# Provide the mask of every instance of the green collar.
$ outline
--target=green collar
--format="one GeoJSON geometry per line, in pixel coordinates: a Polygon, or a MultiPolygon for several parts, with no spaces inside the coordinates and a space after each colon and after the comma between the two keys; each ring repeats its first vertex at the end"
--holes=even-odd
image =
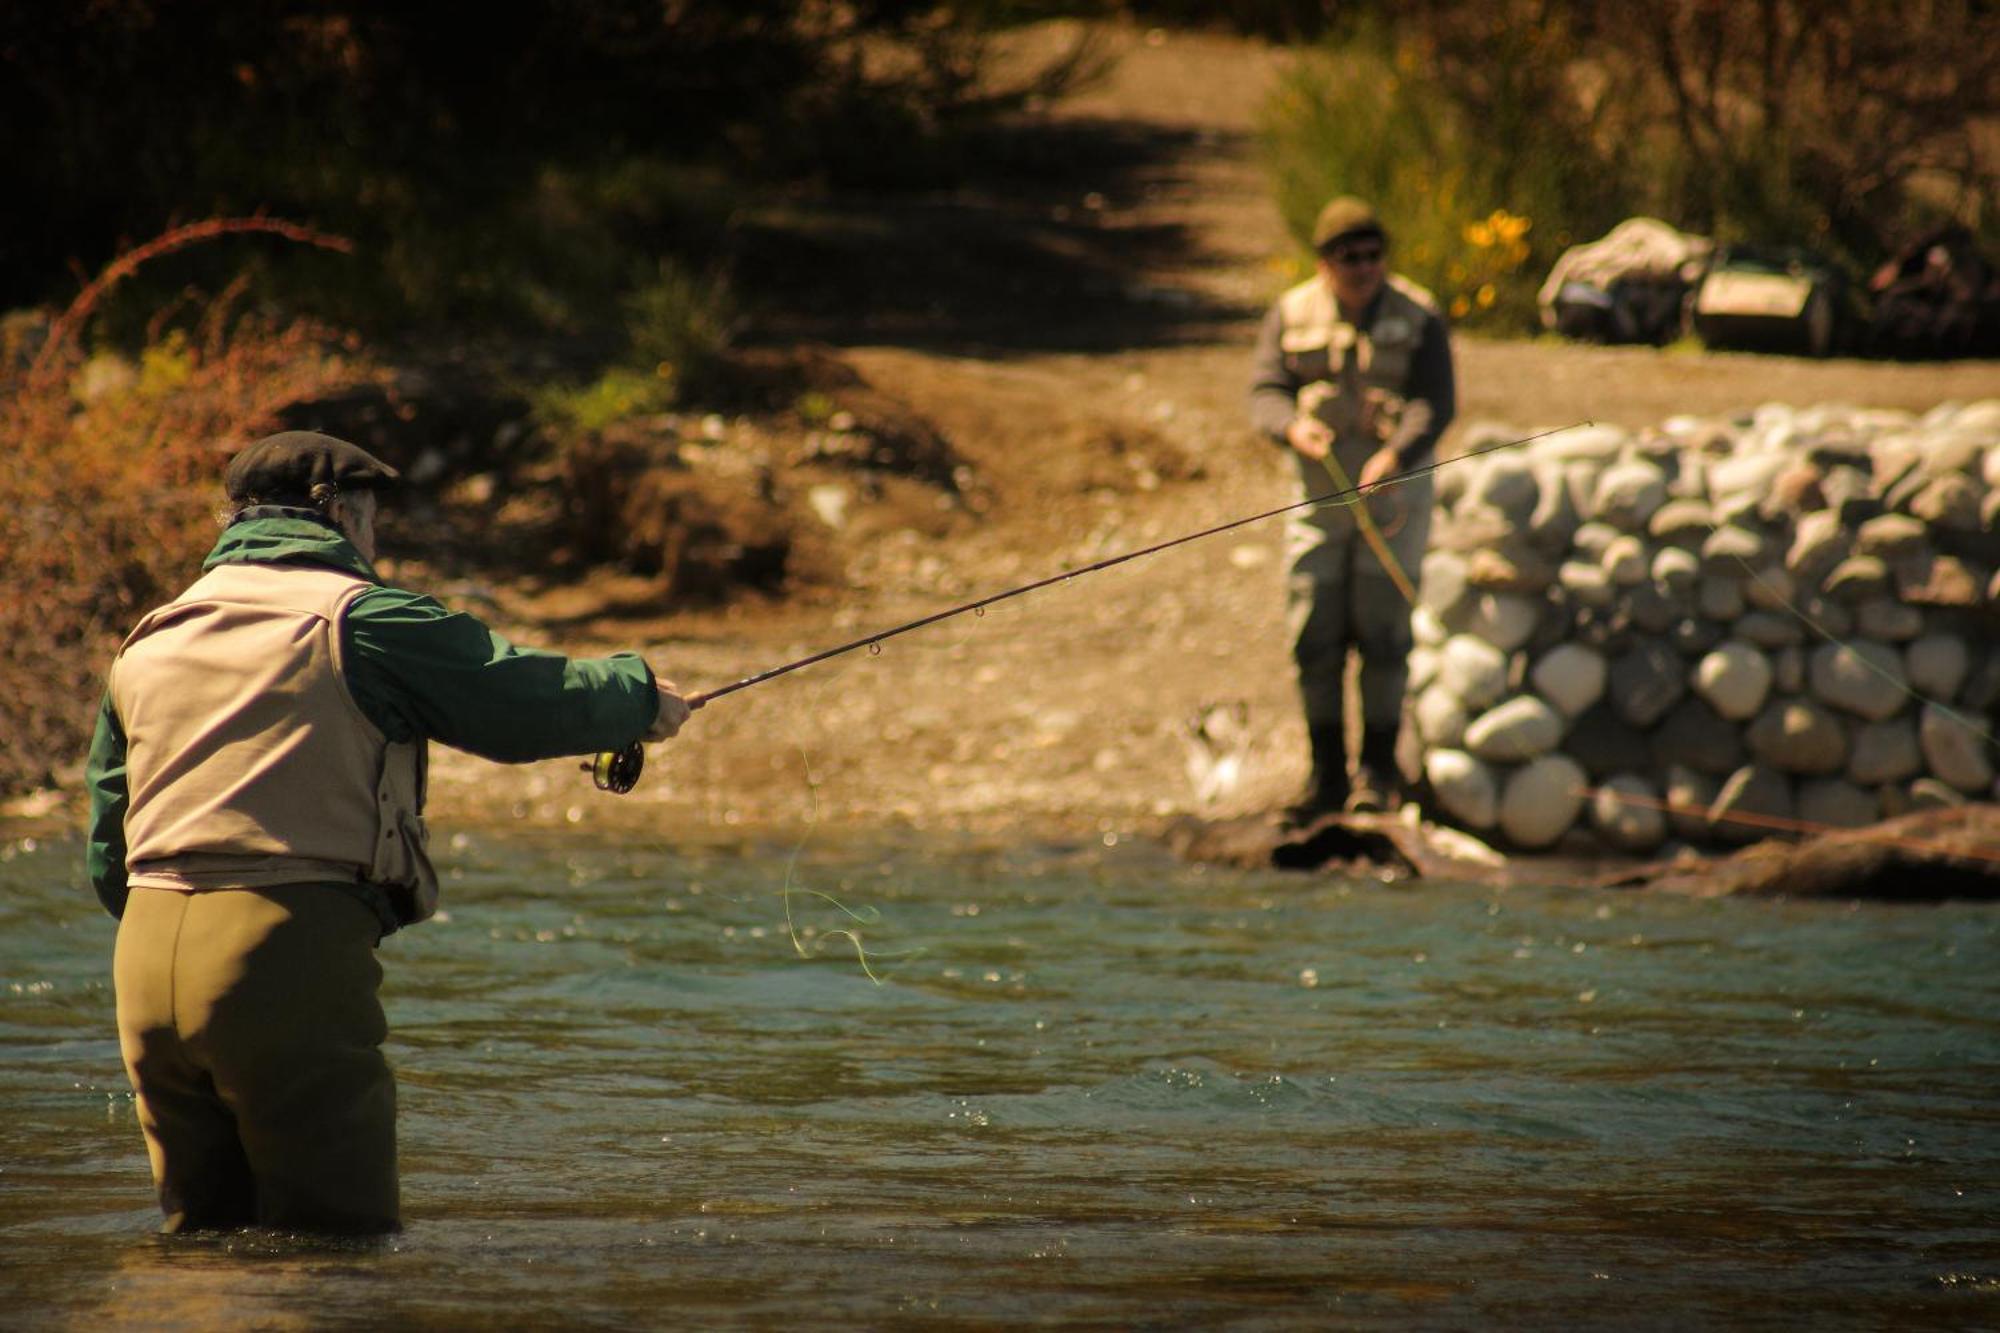
{"type": "Polygon", "coordinates": [[[305,563],[322,565],[349,572],[379,583],[381,578],[344,535],[311,510],[264,506],[245,511],[226,528],[202,564],[204,572],[217,566],[234,563],[305,563]]]}

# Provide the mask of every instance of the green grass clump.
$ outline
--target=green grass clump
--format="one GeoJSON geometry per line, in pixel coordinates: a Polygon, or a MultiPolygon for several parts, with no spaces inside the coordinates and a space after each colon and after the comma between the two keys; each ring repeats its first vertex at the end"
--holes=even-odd
{"type": "Polygon", "coordinates": [[[671,260],[661,259],[650,278],[634,285],[622,301],[632,365],[652,367],[657,377],[670,381],[681,394],[697,394],[708,386],[728,344],[734,317],[729,285],[721,274],[698,275],[671,260]]]}
{"type": "Polygon", "coordinates": [[[627,366],[613,366],[591,379],[578,384],[550,383],[530,392],[530,401],[538,422],[557,437],[596,433],[621,422],[666,411],[675,403],[672,377],[627,366]]]}
{"type": "Polygon", "coordinates": [[[661,413],[696,398],[712,387],[728,346],[735,317],[728,281],[719,274],[698,275],[667,258],[654,263],[650,276],[633,284],[619,303],[624,319],[624,352],[594,376],[581,382],[553,382],[528,391],[537,420],[558,440],[600,432],[620,422],[661,413]]]}

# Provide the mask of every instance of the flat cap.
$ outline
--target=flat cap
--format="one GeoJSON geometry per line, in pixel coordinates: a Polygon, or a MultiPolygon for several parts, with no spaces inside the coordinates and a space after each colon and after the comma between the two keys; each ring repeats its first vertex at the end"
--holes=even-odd
{"type": "Polygon", "coordinates": [[[338,490],[379,489],[393,485],[399,479],[399,472],[354,444],[314,431],[289,431],[262,438],[238,452],[225,471],[224,486],[231,501],[293,499],[310,500],[315,486],[330,484],[338,490]]]}
{"type": "Polygon", "coordinates": [[[1311,240],[1314,251],[1322,251],[1344,239],[1370,235],[1386,239],[1387,233],[1372,207],[1356,196],[1337,196],[1322,207],[1314,224],[1311,240]]]}

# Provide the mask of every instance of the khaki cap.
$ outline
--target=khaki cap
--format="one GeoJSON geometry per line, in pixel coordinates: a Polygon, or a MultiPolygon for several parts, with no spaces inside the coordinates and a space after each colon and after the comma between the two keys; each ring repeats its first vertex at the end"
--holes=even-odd
{"type": "Polygon", "coordinates": [[[1353,237],[1371,235],[1387,240],[1387,233],[1372,207],[1358,197],[1343,195],[1330,200],[1318,214],[1312,233],[1312,246],[1317,251],[1324,251],[1339,241],[1353,237]]]}

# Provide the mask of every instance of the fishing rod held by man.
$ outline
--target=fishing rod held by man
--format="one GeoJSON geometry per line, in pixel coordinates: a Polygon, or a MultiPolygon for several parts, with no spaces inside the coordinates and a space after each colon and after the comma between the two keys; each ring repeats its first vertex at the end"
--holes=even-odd
{"type": "MultiPolygon", "coordinates": [[[[968,601],[779,665],[709,691],[686,696],[683,701],[690,713],[713,701],[804,668],[864,648],[878,652],[883,641],[969,613],[982,612],[991,605],[1229,531],[1306,508],[1354,503],[1384,489],[1431,476],[1435,472],[1488,455],[1514,449],[1558,432],[1594,424],[1586,421],[1552,428],[1409,469],[1358,485],[1349,485],[1054,574],[968,601]]],[[[584,768],[599,789],[623,795],[633,789],[644,768],[643,742],[636,740],[620,750],[599,752],[584,768]]]]}

